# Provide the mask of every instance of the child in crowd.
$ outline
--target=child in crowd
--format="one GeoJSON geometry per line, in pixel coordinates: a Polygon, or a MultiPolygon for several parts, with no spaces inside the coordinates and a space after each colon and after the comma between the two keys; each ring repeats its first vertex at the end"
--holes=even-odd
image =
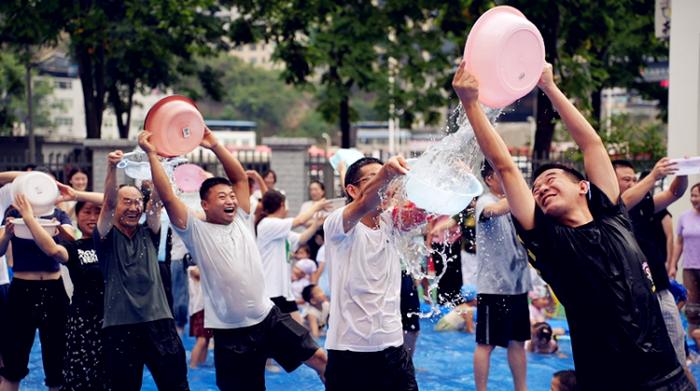
{"type": "Polygon", "coordinates": [[[314,338],[318,338],[322,335],[325,335],[325,328],[328,322],[330,311],[330,303],[324,292],[318,285],[310,284],[305,287],[302,291],[302,297],[305,303],[308,303],[305,316],[306,325],[309,329],[311,334],[314,338]]]}
{"type": "Polygon", "coordinates": [[[546,321],[547,319],[546,311],[552,304],[550,296],[546,286],[535,286],[528,294],[530,301],[529,309],[530,315],[530,323],[533,324],[546,321]]]}
{"type": "Polygon", "coordinates": [[[455,307],[447,314],[440,319],[434,328],[435,331],[463,331],[472,334],[475,332],[475,327],[474,318],[477,302],[476,298],[477,296],[476,288],[472,285],[464,285],[461,289],[461,294],[464,301],[463,303],[455,307]]]}
{"type": "Polygon", "coordinates": [[[213,330],[204,327],[204,299],[201,286],[200,278],[200,272],[198,266],[190,266],[187,268],[188,282],[188,288],[190,300],[189,302],[190,326],[190,336],[197,339],[192,349],[190,361],[190,368],[195,368],[199,365],[205,363],[207,357],[209,342],[213,335],[213,330]]]}
{"type": "Polygon", "coordinates": [[[552,379],[550,391],[578,391],[579,389],[577,385],[576,378],[576,374],[574,370],[562,370],[564,371],[559,371],[554,374],[552,379]]]}
{"type": "Polygon", "coordinates": [[[309,245],[303,244],[295,251],[294,256],[296,260],[292,268],[292,279],[291,288],[297,304],[304,304],[305,302],[302,296],[302,292],[305,287],[312,283],[312,279],[317,270],[317,266],[316,262],[309,258],[310,254],[309,245]]]}
{"type": "Polygon", "coordinates": [[[558,351],[558,344],[552,328],[547,322],[537,322],[532,325],[531,330],[531,340],[525,342],[525,350],[529,352],[544,354],[552,354],[558,351]]]}

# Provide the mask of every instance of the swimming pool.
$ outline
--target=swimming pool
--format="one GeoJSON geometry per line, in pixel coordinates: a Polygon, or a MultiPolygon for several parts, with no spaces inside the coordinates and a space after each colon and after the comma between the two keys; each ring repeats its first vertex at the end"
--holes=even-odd
{"type": "MultiPolygon", "coordinates": [[[[421,323],[422,330],[418,342],[414,360],[417,378],[421,390],[436,391],[474,390],[472,358],[475,347],[474,335],[457,332],[437,332],[432,330],[434,322],[425,318],[421,323]]],[[[532,390],[548,390],[552,374],[556,371],[573,368],[570,342],[561,340],[560,347],[563,357],[555,355],[536,355],[528,353],[527,382],[528,388],[532,390]]],[[[290,374],[283,372],[266,374],[267,390],[322,390],[323,388],[314,371],[304,366],[290,374]]],[[[497,390],[513,389],[505,349],[496,349],[492,355],[488,389],[497,390]]],[[[190,387],[195,391],[216,390],[213,362],[213,353],[210,351],[207,363],[202,367],[189,371],[190,387]]],[[[45,390],[43,383],[43,373],[37,335],[30,362],[30,374],[22,383],[22,390],[45,390]]],[[[149,373],[145,370],[143,390],[157,390],[149,373]]],[[[185,337],[184,344],[189,353],[194,341],[191,337],[185,337]]],[[[692,365],[691,369],[696,378],[700,375],[699,365],[692,365]]]]}

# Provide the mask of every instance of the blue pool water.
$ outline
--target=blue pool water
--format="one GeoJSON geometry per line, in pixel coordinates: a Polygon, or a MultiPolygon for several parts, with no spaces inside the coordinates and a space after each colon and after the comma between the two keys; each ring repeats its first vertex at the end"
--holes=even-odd
{"type": "MultiPolygon", "coordinates": [[[[414,360],[417,378],[421,390],[436,391],[461,391],[474,389],[472,362],[473,353],[475,348],[474,335],[457,332],[436,332],[431,329],[435,322],[423,319],[421,324],[422,330],[418,342],[414,360]]],[[[542,355],[528,354],[527,381],[528,388],[532,390],[548,390],[552,374],[559,370],[574,368],[569,341],[560,341],[561,355],[542,355]]],[[[266,374],[267,390],[322,390],[323,388],[314,371],[303,366],[289,374],[283,372],[266,374]]],[[[489,389],[498,390],[513,389],[505,349],[498,348],[492,353],[489,389]]],[[[195,391],[216,390],[213,362],[213,355],[210,351],[207,363],[202,367],[189,371],[190,387],[195,391]]],[[[45,390],[39,344],[37,335],[31,358],[29,376],[22,382],[22,390],[45,390]]],[[[143,390],[157,390],[149,373],[145,370],[143,390]]],[[[184,344],[189,353],[194,341],[191,337],[185,337],[184,344]]],[[[693,365],[691,369],[696,378],[700,375],[699,365],[693,365]]]]}

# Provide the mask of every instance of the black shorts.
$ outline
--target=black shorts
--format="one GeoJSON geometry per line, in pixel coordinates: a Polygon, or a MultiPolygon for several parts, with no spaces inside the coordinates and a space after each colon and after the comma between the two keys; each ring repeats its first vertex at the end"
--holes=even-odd
{"type": "Polygon", "coordinates": [[[283,313],[290,313],[298,311],[298,307],[295,301],[291,301],[282,296],[280,296],[271,298],[271,300],[279,309],[283,313]]]}
{"type": "Polygon", "coordinates": [[[233,329],[213,329],[215,343],[214,352],[217,385],[221,391],[236,390],[265,390],[265,365],[268,358],[273,358],[288,372],[293,371],[305,361],[309,359],[319,348],[306,328],[291,318],[289,314],[282,312],[274,305],[267,317],[261,322],[252,326],[233,329]]]}
{"type": "Polygon", "coordinates": [[[415,372],[411,357],[403,346],[398,347],[392,347],[376,352],[360,352],[328,350],[328,362],[325,373],[326,383],[326,391],[376,391],[395,390],[408,391],[419,390],[415,377],[415,372]]]}
{"type": "Polygon", "coordinates": [[[153,321],[135,324],[112,326],[103,329],[105,365],[112,390],[141,390],[144,364],[148,367],[159,390],[189,390],[187,375],[187,367],[184,347],[177,333],[173,319],[161,319],[153,321]]]}
{"type": "Polygon", "coordinates": [[[19,382],[29,373],[28,363],[37,328],[41,344],[43,365],[45,376],[45,383],[47,387],[60,387],[63,383],[63,363],[65,348],[65,328],[69,302],[62,279],[37,281],[14,278],[10,284],[6,311],[2,313],[2,320],[4,324],[5,340],[2,354],[5,367],[0,368],[0,375],[13,382],[19,382]]]}
{"type": "Polygon", "coordinates": [[[404,331],[420,331],[420,304],[417,290],[413,279],[411,275],[402,271],[400,308],[402,319],[402,326],[404,331]]]}
{"type": "Polygon", "coordinates": [[[509,341],[518,341],[522,342],[530,339],[530,333],[529,310],[527,298],[527,293],[517,295],[477,294],[477,310],[476,343],[494,346],[508,347],[509,341]]]}

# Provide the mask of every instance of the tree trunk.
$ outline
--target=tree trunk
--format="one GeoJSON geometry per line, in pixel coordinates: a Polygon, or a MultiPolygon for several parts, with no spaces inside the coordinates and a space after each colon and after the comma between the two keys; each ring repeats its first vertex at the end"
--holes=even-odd
{"type": "Polygon", "coordinates": [[[31,65],[31,51],[29,47],[26,47],[25,57],[25,69],[26,73],[25,77],[27,96],[27,115],[25,125],[27,130],[29,149],[29,163],[36,164],[36,143],[33,124],[33,97],[32,88],[31,65]]]}
{"type": "MultiPolygon", "coordinates": [[[[551,146],[553,138],[556,113],[554,111],[551,103],[544,93],[540,91],[537,98],[537,110],[535,142],[533,148],[532,164],[534,169],[540,159],[549,159],[551,146]]],[[[546,51],[545,55],[547,59],[554,67],[558,59],[557,40],[559,31],[560,15],[558,7],[555,5],[550,8],[535,21],[543,37],[546,51]]]]}
{"type": "Polygon", "coordinates": [[[603,125],[602,110],[602,87],[592,92],[591,96],[592,112],[592,120],[595,121],[592,125],[599,132],[603,125]]]}
{"type": "Polygon", "coordinates": [[[93,138],[97,139],[101,138],[101,125],[105,102],[104,69],[104,49],[100,47],[89,47],[81,43],[75,44],[75,57],[78,63],[79,73],[82,86],[85,110],[86,130],[87,138],[93,138]]]}
{"type": "Polygon", "coordinates": [[[114,83],[109,90],[109,98],[111,106],[114,110],[117,121],[117,125],[119,133],[119,137],[126,140],[129,136],[131,114],[131,110],[133,103],[134,86],[133,83],[128,86],[128,92],[127,103],[125,104],[120,96],[118,87],[114,83]],[[124,116],[126,113],[126,119],[124,116]]]}
{"type": "Polygon", "coordinates": [[[349,96],[344,94],[340,102],[339,109],[339,119],[342,138],[341,143],[341,148],[350,148],[354,146],[352,142],[351,132],[350,111],[349,96]]]}

